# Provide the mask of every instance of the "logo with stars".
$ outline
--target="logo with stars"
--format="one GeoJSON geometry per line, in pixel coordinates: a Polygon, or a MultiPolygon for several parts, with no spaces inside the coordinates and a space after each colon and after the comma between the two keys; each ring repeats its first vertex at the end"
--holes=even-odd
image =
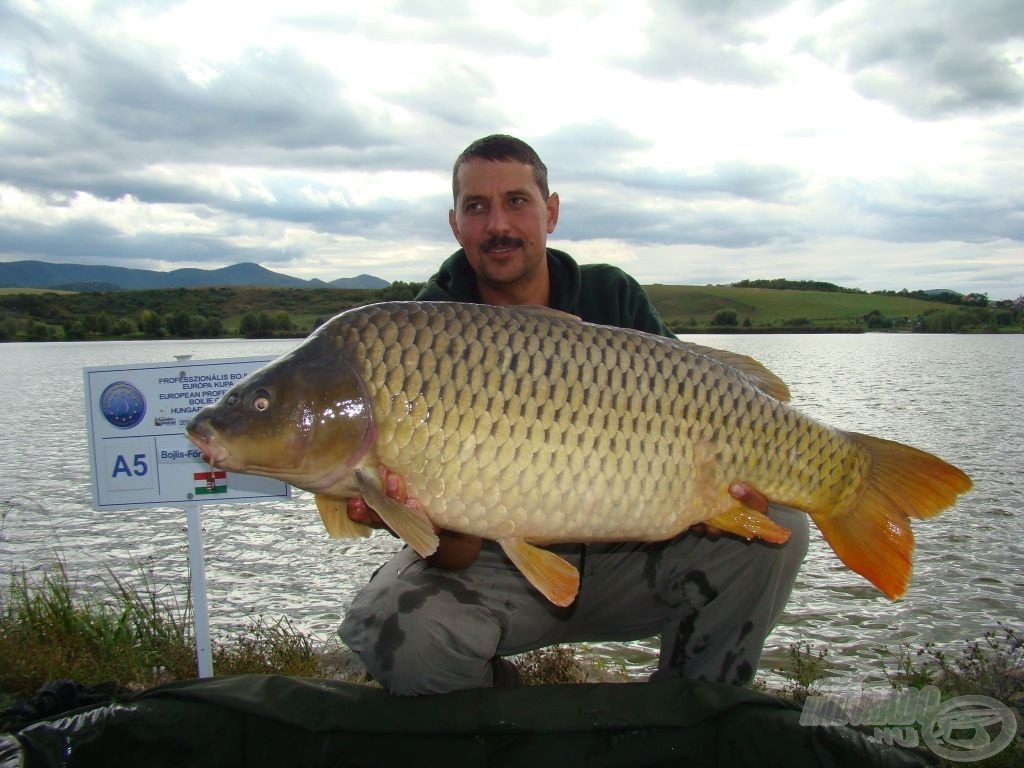
{"type": "Polygon", "coordinates": [[[118,381],[107,386],[102,392],[99,403],[102,414],[110,424],[121,429],[129,429],[140,423],[144,417],[146,408],[145,400],[141,392],[131,383],[123,381],[118,381]]]}

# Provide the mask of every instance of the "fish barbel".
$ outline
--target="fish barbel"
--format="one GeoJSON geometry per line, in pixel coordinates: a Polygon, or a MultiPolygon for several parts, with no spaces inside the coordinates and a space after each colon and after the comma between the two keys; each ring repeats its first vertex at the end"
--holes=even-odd
{"type": "Polygon", "coordinates": [[[554,310],[439,302],[390,302],[354,308],[331,319],[293,350],[247,377],[191,419],[186,432],[212,465],[230,471],[272,476],[314,493],[325,525],[333,536],[368,535],[371,529],[348,520],[345,499],[362,495],[394,532],[424,557],[437,550],[436,527],[496,540],[525,577],[555,604],[569,605],[578,591],[578,573],[569,563],[541,546],[550,542],[663,541],[702,521],[741,536],[783,543],[790,532],[730,497],[730,482],[748,482],[775,503],[807,511],[839,558],[893,599],[904,593],[909,580],[914,542],[908,518],[928,518],[953,504],[972,484],[964,472],[932,455],[903,444],[831,428],[789,407],[787,386],[752,358],[631,330],[589,324],[554,310]],[[377,472],[382,465],[401,475],[419,510],[387,498],[377,472]]]}

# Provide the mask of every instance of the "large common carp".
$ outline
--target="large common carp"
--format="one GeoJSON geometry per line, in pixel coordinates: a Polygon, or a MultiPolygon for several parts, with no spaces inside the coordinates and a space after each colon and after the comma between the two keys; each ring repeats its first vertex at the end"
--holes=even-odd
{"type": "Polygon", "coordinates": [[[334,536],[368,535],[369,529],[348,520],[344,499],[362,495],[396,534],[424,557],[437,549],[436,527],[496,540],[529,581],[557,605],[571,604],[578,590],[578,574],[569,563],[539,546],[546,543],[666,539],[701,521],[742,536],[782,543],[789,531],[733,500],[727,489],[732,480],[751,484],[773,501],[808,512],[838,556],[893,600],[907,589],[914,541],[908,518],[928,518],[954,503],[972,485],[965,473],[930,454],[902,444],[827,427],[789,407],[786,384],[751,358],[640,332],[590,324],[550,309],[450,303],[395,302],[358,307],[336,316],[290,352],[246,378],[188,423],[188,435],[213,465],[226,470],[272,476],[314,493],[327,530],[334,536]],[[402,476],[419,510],[385,497],[377,471],[381,465],[402,476]]]}

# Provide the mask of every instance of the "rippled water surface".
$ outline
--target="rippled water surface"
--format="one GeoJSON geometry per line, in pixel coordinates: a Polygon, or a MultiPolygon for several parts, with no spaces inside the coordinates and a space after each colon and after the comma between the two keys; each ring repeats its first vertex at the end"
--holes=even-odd
{"type": "MultiPolygon", "coordinates": [[[[784,661],[790,644],[803,640],[825,647],[840,673],[870,677],[879,674],[877,647],[932,640],[941,644],[978,638],[1000,621],[1021,628],[1024,617],[1024,336],[861,335],[695,336],[697,343],[750,354],[789,383],[795,407],[836,427],[906,442],[940,455],[970,473],[976,486],[951,512],[916,525],[915,575],[906,597],[893,604],[839,562],[816,533],[784,619],[766,643],[763,669],[784,661]]],[[[84,366],[166,361],[181,353],[202,359],[278,354],[294,346],[295,341],[164,341],[0,345],[0,433],[4,438],[0,469],[0,567],[5,571],[50,569],[59,557],[82,589],[92,588],[113,575],[131,580],[144,570],[157,586],[167,585],[183,595],[188,576],[184,510],[92,511],[82,371],[84,366]]],[[[243,627],[252,615],[282,616],[325,639],[333,632],[353,594],[400,543],[382,532],[368,540],[340,541],[327,538],[309,495],[297,490],[290,502],[203,507],[205,554],[211,623],[216,633],[243,627]]],[[[600,645],[598,651],[618,659],[626,657],[639,674],[654,660],[655,641],[627,645],[600,645]]]]}

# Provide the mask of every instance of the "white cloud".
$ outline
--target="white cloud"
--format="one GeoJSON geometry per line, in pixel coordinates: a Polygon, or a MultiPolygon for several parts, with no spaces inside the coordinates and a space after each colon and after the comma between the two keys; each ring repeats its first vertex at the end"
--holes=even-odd
{"type": "Polygon", "coordinates": [[[343,8],[332,2],[32,3],[15,1],[0,7],[0,253],[0,259],[86,260],[137,266],[260,262],[291,274],[328,280],[367,270],[388,279],[425,279],[454,246],[446,223],[451,162],[469,141],[494,131],[517,133],[539,149],[564,206],[554,241],[580,257],[619,263],[643,281],[716,283],[760,276],[817,278],[864,288],[947,287],[1011,298],[1024,292],[1024,156],[1024,7],[1014,0],[917,0],[913,3],[789,0],[598,2],[593,0],[525,1],[484,8],[472,3],[391,0],[343,8]]]}

